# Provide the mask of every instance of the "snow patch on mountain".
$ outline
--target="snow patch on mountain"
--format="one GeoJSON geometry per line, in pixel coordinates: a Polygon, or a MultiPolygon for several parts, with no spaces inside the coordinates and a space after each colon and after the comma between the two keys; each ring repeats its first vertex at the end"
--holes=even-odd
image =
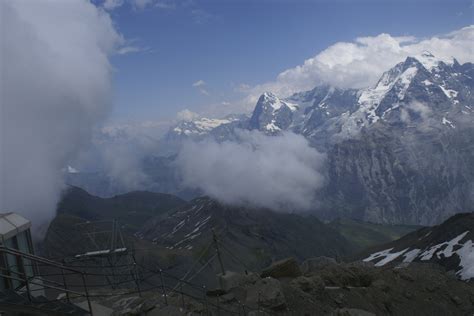
{"type": "Polygon", "coordinates": [[[443,85],[439,85],[440,88],[446,96],[447,98],[452,99],[456,98],[458,94],[458,92],[454,90],[445,88],[443,85]]]}
{"type": "Polygon", "coordinates": [[[450,127],[454,129],[455,128],[456,128],[454,124],[452,123],[454,122],[452,122],[447,119],[445,118],[447,117],[443,117],[442,120],[442,124],[450,127]]]}
{"type": "Polygon", "coordinates": [[[263,102],[267,104],[272,108],[275,110],[279,110],[282,106],[287,106],[290,110],[294,111],[298,109],[298,105],[287,101],[285,101],[277,97],[277,96],[270,92],[266,92],[262,95],[263,99],[263,102]]]}
{"type": "Polygon", "coordinates": [[[403,254],[403,257],[406,258],[402,261],[405,263],[409,263],[413,261],[418,255],[420,253],[421,249],[413,249],[403,254]]]}
{"type": "Polygon", "coordinates": [[[272,122],[268,124],[264,127],[267,131],[276,132],[282,130],[277,126],[275,124],[275,120],[272,120],[272,122]]]}
{"type": "Polygon", "coordinates": [[[468,280],[474,278],[474,245],[472,240],[467,240],[460,249],[456,252],[460,259],[460,263],[459,265],[463,268],[456,274],[463,280],[468,280]]]}
{"type": "Polygon", "coordinates": [[[391,252],[394,248],[390,248],[373,254],[368,257],[368,258],[362,260],[365,262],[367,262],[381,258],[383,258],[383,259],[379,261],[374,265],[377,266],[382,266],[394,260],[404,253],[408,250],[408,248],[398,252],[392,253],[391,252]]]}
{"type": "Polygon", "coordinates": [[[67,172],[71,174],[75,174],[80,172],[75,168],[69,165],[67,167],[67,172]]]}
{"type": "Polygon", "coordinates": [[[409,263],[416,260],[423,261],[429,261],[434,258],[438,259],[449,258],[453,256],[459,257],[460,262],[456,274],[463,280],[474,278],[474,245],[472,240],[462,241],[470,231],[465,231],[449,241],[429,246],[422,250],[417,248],[412,249],[406,248],[400,251],[392,252],[394,248],[389,248],[372,254],[362,260],[365,262],[371,262],[376,261],[375,266],[383,266],[393,261],[403,255],[404,259],[402,262],[409,263]]]}

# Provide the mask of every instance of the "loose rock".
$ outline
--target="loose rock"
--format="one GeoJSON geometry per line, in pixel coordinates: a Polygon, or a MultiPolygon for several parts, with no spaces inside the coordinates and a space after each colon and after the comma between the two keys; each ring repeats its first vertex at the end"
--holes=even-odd
{"type": "Polygon", "coordinates": [[[269,277],[277,278],[290,277],[297,277],[302,275],[301,271],[295,258],[288,258],[275,262],[267,268],[262,271],[261,276],[262,278],[269,277]]]}

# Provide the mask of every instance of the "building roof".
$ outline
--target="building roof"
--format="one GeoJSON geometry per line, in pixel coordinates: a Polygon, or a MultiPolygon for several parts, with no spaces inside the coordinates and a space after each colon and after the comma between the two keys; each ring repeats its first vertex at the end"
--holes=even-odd
{"type": "Polygon", "coordinates": [[[5,240],[10,238],[25,230],[29,229],[31,226],[31,222],[23,217],[15,213],[9,212],[11,213],[0,213],[0,239],[5,240]]]}

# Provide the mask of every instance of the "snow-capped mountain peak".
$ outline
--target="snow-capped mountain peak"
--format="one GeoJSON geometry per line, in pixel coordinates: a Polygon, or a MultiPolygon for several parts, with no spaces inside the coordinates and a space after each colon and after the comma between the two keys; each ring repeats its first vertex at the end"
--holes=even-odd
{"type": "Polygon", "coordinates": [[[390,90],[395,87],[398,89],[397,93],[399,100],[403,99],[406,91],[410,85],[412,80],[419,70],[415,65],[410,65],[407,67],[406,62],[405,63],[398,65],[393,69],[383,74],[377,85],[373,88],[366,89],[361,91],[358,101],[360,107],[360,111],[366,114],[370,124],[377,122],[380,118],[376,113],[377,108],[383,99],[390,90]]]}
{"type": "Polygon", "coordinates": [[[250,129],[258,129],[270,134],[273,134],[288,128],[292,121],[293,117],[293,112],[297,111],[299,107],[297,104],[279,98],[271,92],[266,92],[260,97],[250,120],[250,129]]]}
{"type": "Polygon", "coordinates": [[[269,106],[275,110],[279,110],[282,106],[286,106],[287,107],[291,110],[293,111],[297,109],[297,105],[293,103],[287,102],[289,101],[284,101],[276,96],[276,95],[270,92],[266,92],[264,93],[263,93],[259,100],[261,103],[269,106]]]}
{"type": "Polygon", "coordinates": [[[234,118],[212,119],[203,117],[196,120],[190,121],[181,121],[178,125],[173,128],[173,132],[179,135],[184,135],[188,136],[195,135],[203,135],[207,133],[221,125],[230,123],[236,119],[234,118]]]}
{"type": "Polygon", "coordinates": [[[410,56],[382,74],[378,82],[372,87],[358,90],[337,88],[326,85],[317,86],[313,90],[297,93],[287,98],[281,98],[271,92],[265,92],[260,96],[250,119],[213,119],[203,118],[193,121],[179,123],[171,132],[175,135],[203,137],[218,130],[216,139],[223,140],[232,135],[233,128],[256,129],[271,135],[277,134],[285,130],[291,130],[311,138],[317,138],[324,143],[331,139],[338,140],[350,138],[358,135],[363,128],[367,128],[380,121],[393,125],[407,126],[426,117],[428,112],[443,128],[456,126],[459,112],[467,119],[467,115],[471,115],[472,97],[471,91],[472,81],[472,64],[461,65],[453,59],[440,58],[425,50],[420,55],[410,56]]]}
{"type": "Polygon", "coordinates": [[[423,66],[426,69],[431,72],[438,69],[439,66],[441,62],[442,62],[447,65],[452,66],[454,63],[454,58],[443,59],[436,57],[430,52],[425,50],[421,54],[415,55],[415,59],[419,61],[423,66]]]}

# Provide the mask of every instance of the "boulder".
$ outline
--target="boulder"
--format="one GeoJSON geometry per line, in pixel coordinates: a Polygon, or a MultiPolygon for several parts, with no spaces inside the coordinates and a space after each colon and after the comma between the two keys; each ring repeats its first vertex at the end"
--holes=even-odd
{"type": "Polygon", "coordinates": [[[226,271],[225,275],[221,274],[217,274],[222,291],[228,292],[232,289],[238,287],[248,284],[253,284],[261,278],[257,274],[249,272],[248,274],[244,273],[234,272],[230,271],[226,271]]]}
{"type": "Polygon", "coordinates": [[[290,283],[292,287],[302,290],[304,292],[311,292],[313,288],[312,280],[309,277],[301,276],[300,277],[293,279],[290,283]]]}
{"type": "Polygon", "coordinates": [[[379,290],[383,292],[388,292],[390,289],[390,287],[388,283],[382,279],[378,279],[373,282],[372,282],[371,286],[372,286],[379,290]]]}
{"type": "Polygon", "coordinates": [[[376,316],[376,314],[364,310],[352,308],[341,308],[336,310],[332,313],[332,316],[376,316]]]}
{"type": "Polygon", "coordinates": [[[317,272],[324,267],[330,265],[337,265],[337,263],[335,259],[323,256],[320,257],[312,258],[311,258],[304,261],[301,265],[301,270],[303,274],[309,274],[307,273],[317,272]]]}
{"type": "Polygon", "coordinates": [[[269,316],[271,315],[263,311],[251,311],[246,315],[249,316],[269,316]]]}
{"type": "Polygon", "coordinates": [[[145,315],[149,316],[175,316],[186,315],[187,313],[186,311],[181,308],[174,306],[169,305],[169,306],[164,307],[160,308],[156,308],[150,311],[145,315]]]}
{"type": "Polygon", "coordinates": [[[304,276],[300,276],[300,277],[293,279],[290,283],[292,287],[297,288],[303,291],[309,293],[307,292],[319,291],[324,290],[325,285],[323,280],[318,276],[308,277],[304,276]]]}
{"type": "Polygon", "coordinates": [[[268,267],[262,271],[261,276],[263,278],[267,277],[278,278],[288,277],[292,278],[297,277],[302,275],[301,271],[297,262],[295,258],[287,258],[273,263],[268,267]]]}
{"type": "Polygon", "coordinates": [[[279,281],[275,279],[270,277],[266,277],[266,278],[258,280],[254,285],[248,288],[246,298],[245,305],[255,308],[261,308],[259,307],[268,308],[274,310],[280,310],[286,308],[286,302],[281,285],[279,281]]]}

